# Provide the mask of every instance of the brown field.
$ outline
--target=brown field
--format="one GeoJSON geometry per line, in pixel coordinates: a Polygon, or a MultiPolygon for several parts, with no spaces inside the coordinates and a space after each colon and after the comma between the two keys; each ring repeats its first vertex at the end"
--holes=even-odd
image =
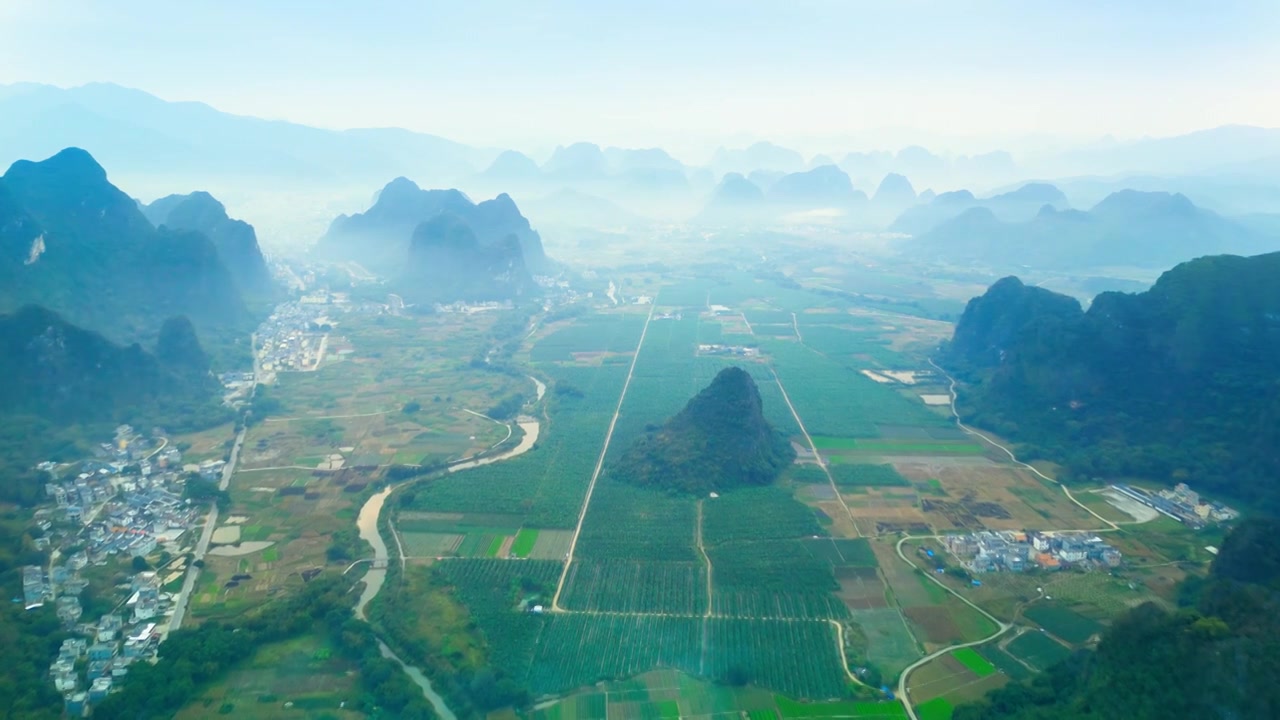
{"type": "Polygon", "coordinates": [[[1059,489],[1047,485],[1021,469],[993,464],[956,465],[950,464],[900,463],[895,466],[907,478],[916,482],[937,481],[946,495],[926,495],[922,497],[921,508],[930,525],[940,531],[953,529],[976,530],[1014,530],[1026,528],[1049,527],[1060,530],[1093,528],[1100,524],[1096,518],[1072,503],[1059,489]]]}
{"type": "Polygon", "coordinates": [[[938,645],[948,645],[962,640],[962,634],[954,621],[948,608],[940,605],[906,607],[902,610],[906,616],[920,631],[916,633],[917,637],[923,637],[926,642],[938,645]]]}
{"type": "Polygon", "coordinates": [[[840,588],[838,595],[845,605],[851,609],[867,609],[888,607],[884,585],[876,568],[845,567],[836,569],[836,575],[840,588]]]}
{"type": "Polygon", "coordinates": [[[940,696],[946,696],[953,704],[979,698],[990,690],[1000,687],[1008,682],[1008,677],[999,672],[980,678],[948,654],[940,657],[915,670],[908,679],[908,692],[912,702],[917,705],[940,696]]]}

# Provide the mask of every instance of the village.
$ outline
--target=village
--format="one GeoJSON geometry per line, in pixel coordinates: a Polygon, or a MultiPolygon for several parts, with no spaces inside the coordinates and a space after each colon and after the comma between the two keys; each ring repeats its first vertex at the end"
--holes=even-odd
{"type": "Polygon", "coordinates": [[[969,534],[942,536],[940,540],[946,549],[956,557],[964,568],[974,574],[997,572],[1022,572],[1035,569],[1054,571],[1065,568],[1106,569],[1117,567],[1122,563],[1122,553],[1094,533],[1068,532],[983,531],[969,534]]]}
{"type": "Polygon", "coordinates": [[[38,549],[50,549],[50,567],[28,566],[23,569],[23,601],[27,610],[54,603],[58,619],[73,636],[65,640],[49,669],[52,682],[67,699],[68,710],[74,717],[110,692],[113,682],[125,675],[133,662],[154,660],[176,597],[163,589],[182,578],[186,562],[182,540],[203,516],[200,506],[184,496],[185,485],[195,476],[214,484],[226,463],[219,459],[183,465],[181,450],[171,446],[162,429],[154,429],[149,437],[126,425],[117,426],[112,440],[94,447],[94,457],[77,464],[42,463],[37,467],[51,476],[44,490],[52,505],[38,509],[34,515],[42,534],[36,541],[38,549]],[[85,570],[128,558],[128,577],[115,587],[124,599],[101,617],[85,619],[81,596],[90,583],[85,570]],[[158,567],[153,569],[147,559],[158,552],[158,567]]]}

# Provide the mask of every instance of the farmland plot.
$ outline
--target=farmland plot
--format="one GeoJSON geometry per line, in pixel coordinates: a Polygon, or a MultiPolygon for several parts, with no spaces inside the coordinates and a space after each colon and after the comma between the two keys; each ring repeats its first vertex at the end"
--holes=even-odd
{"type": "Polygon", "coordinates": [[[751,682],[795,697],[814,699],[844,697],[846,681],[837,649],[835,630],[829,623],[818,621],[799,621],[712,619],[709,623],[709,633],[707,641],[707,674],[716,679],[744,676],[751,682]]]}
{"type": "Polygon", "coordinates": [[[556,693],[604,680],[628,677],[659,667],[670,667],[697,674],[701,661],[702,619],[614,615],[554,614],[546,619],[528,675],[531,689],[534,695],[556,693]]]}
{"type": "Polygon", "coordinates": [[[705,567],[698,563],[660,562],[612,559],[600,561],[575,561],[570,569],[561,605],[570,610],[617,612],[664,613],[692,615],[703,613],[707,604],[705,567]]]}

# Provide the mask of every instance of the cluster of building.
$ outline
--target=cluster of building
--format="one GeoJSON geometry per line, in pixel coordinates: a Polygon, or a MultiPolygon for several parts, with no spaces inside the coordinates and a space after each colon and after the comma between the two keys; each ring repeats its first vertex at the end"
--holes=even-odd
{"type": "Polygon", "coordinates": [[[112,441],[96,446],[93,458],[71,466],[45,462],[37,467],[50,475],[45,490],[51,503],[36,510],[34,519],[42,532],[36,542],[39,549],[50,551],[49,567],[29,566],[23,568],[23,599],[28,610],[54,603],[57,616],[74,636],[66,640],[49,669],[51,680],[66,699],[69,715],[80,717],[92,703],[102,699],[133,662],[154,660],[161,633],[156,629],[173,610],[173,596],[161,590],[164,585],[181,578],[185,567],[180,541],[198,523],[201,513],[182,496],[186,476],[194,472],[215,480],[225,462],[218,460],[182,465],[182,452],[170,446],[159,429],[148,439],[128,425],[120,425],[112,441]],[[127,599],[114,611],[86,623],[80,597],[89,585],[85,568],[106,565],[112,557],[129,559],[147,556],[162,548],[177,558],[161,571],[139,571],[130,576],[127,599]]]}
{"type": "Polygon", "coordinates": [[[1163,489],[1156,492],[1152,492],[1125,484],[1112,484],[1112,489],[1157,511],[1164,515],[1197,529],[1212,523],[1226,522],[1235,519],[1240,514],[1235,510],[1217,501],[1207,501],[1202,498],[1185,483],[1179,483],[1172,489],[1163,489]]]}
{"type": "Polygon", "coordinates": [[[130,664],[141,661],[154,661],[161,637],[154,619],[167,607],[167,597],[160,592],[159,579],[154,571],[135,574],[131,581],[132,594],[123,611],[108,613],[93,623],[80,623],[73,626],[76,636],[64,640],[57,656],[48,669],[56,690],[63,694],[68,715],[81,718],[91,706],[105,698],[111,691],[114,683],[128,673],[130,664]]]}
{"type": "Polygon", "coordinates": [[[317,297],[307,296],[296,302],[289,302],[278,305],[274,313],[258,328],[256,335],[257,363],[263,373],[314,370],[319,367],[326,350],[330,330],[334,324],[326,315],[327,307],[333,299],[327,294],[321,294],[317,297]]]}
{"type": "Polygon", "coordinates": [[[703,355],[722,355],[737,356],[751,358],[755,358],[760,356],[760,348],[741,346],[717,344],[700,344],[698,347],[698,354],[703,355]]]}
{"type": "Polygon", "coordinates": [[[1097,536],[1090,533],[1057,532],[1053,533],[1012,531],[982,531],[977,533],[943,536],[942,543],[960,562],[963,567],[973,573],[1002,572],[1021,572],[1035,568],[1054,570],[1066,567],[1111,568],[1122,564],[1122,553],[1097,536]]]}

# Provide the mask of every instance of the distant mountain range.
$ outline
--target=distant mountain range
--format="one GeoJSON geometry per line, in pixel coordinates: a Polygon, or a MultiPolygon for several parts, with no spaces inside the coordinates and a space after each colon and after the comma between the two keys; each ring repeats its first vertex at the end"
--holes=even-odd
{"type": "Polygon", "coordinates": [[[1084,313],[1076,300],[1006,277],[969,303],[943,356],[944,364],[968,381],[960,393],[962,413],[972,422],[1022,443],[1027,457],[1047,457],[1065,465],[1071,477],[1082,479],[1140,477],[1171,483],[1185,478],[1200,488],[1280,509],[1280,404],[1276,400],[1275,364],[1280,348],[1280,252],[1252,257],[1210,256],[1184,263],[1163,274],[1151,289],[1141,294],[1102,293],[1084,313]]]}
{"type": "Polygon", "coordinates": [[[116,340],[128,342],[155,337],[164,319],[177,315],[188,316],[204,334],[247,334],[254,322],[215,244],[201,232],[168,228],[155,229],[134,201],[110,183],[103,169],[86,151],[71,147],[42,162],[18,161],[0,179],[0,312],[31,304],[44,306],[66,317],[69,322],[99,331],[116,340]]]}
{"type": "Polygon", "coordinates": [[[209,193],[199,191],[185,195],[169,195],[141,208],[144,214],[156,227],[164,226],[172,229],[200,232],[212,241],[222,262],[226,265],[238,287],[246,297],[261,300],[268,300],[278,296],[278,289],[274,284],[259,246],[254,228],[246,222],[229,218],[224,206],[209,193]]]}
{"type": "MultiPolygon", "coordinates": [[[[1088,211],[1055,209],[1047,204],[1032,219],[1019,222],[1002,221],[988,205],[972,207],[919,236],[903,242],[901,248],[906,254],[960,264],[967,263],[1008,267],[1022,266],[1053,270],[1125,266],[1134,267],[1163,267],[1204,255],[1227,253],[1251,254],[1280,248],[1280,238],[1271,237],[1198,207],[1182,195],[1125,191],[1109,196],[1088,211]]],[[[946,196],[941,196],[930,205],[937,205],[946,196]]]]}
{"type": "Polygon", "coordinates": [[[906,210],[889,225],[890,231],[914,235],[921,235],[950,219],[954,218],[973,208],[986,208],[998,219],[1010,222],[1025,221],[1033,218],[1047,205],[1059,209],[1070,207],[1066,196],[1056,187],[1043,183],[1028,183],[1015,190],[979,200],[968,190],[945,192],[906,210]]]}

